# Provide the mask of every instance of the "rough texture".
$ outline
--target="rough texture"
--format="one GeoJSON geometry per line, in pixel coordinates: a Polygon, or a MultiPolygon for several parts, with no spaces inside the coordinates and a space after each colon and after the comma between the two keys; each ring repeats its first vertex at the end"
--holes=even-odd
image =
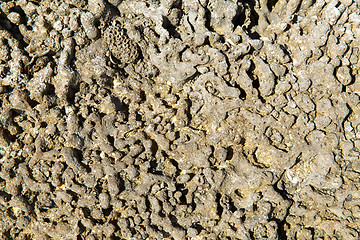
{"type": "Polygon", "coordinates": [[[139,56],[139,54],[137,46],[133,42],[127,35],[125,30],[119,26],[115,25],[116,23],[114,25],[107,28],[104,32],[104,40],[108,46],[110,52],[112,56],[113,56],[122,63],[128,64],[134,62],[139,56]]]}
{"type": "Polygon", "coordinates": [[[148,0],[68,0],[64,1],[42,0],[2,0],[0,4],[0,239],[337,239],[360,239],[360,184],[360,99],[359,56],[360,34],[360,2],[351,0],[278,0],[251,0],[247,1],[225,0],[148,0]]]}

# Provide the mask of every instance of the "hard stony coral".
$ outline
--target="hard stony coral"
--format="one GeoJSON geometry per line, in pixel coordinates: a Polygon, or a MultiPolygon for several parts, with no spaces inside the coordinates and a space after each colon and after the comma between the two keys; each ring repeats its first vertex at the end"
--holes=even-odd
{"type": "Polygon", "coordinates": [[[140,53],[137,44],[132,41],[128,36],[125,29],[118,24],[114,24],[106,29],[104,33],[104,39],[112,56],[122,64],[127,64],[135,62],[139,57],[140,53]]]}

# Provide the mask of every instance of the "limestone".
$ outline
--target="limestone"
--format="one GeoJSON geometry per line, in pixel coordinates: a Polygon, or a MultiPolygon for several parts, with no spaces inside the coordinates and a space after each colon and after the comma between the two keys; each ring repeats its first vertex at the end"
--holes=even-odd
{"type": "Polygon", "coordinates": [[[288,1],[255,0],[251,1],[199,0],[166,1],[146,0],[90,0],[42,1],[14,0],[0,3],[0,236],[5,239],[271,239],[359,239],[358,201],[360,114],[358,102],[360,94],[358,50],[360,32],[359,1],[346,0],[288,1]]]}
{"type": "Polygon", "coordinates": [[[353,80],[352,76],[351,75],[351,71],[349,67],[345,66],[342,66],[337,69],[336,74],[338,81],[345,86],[349,85],[353,80]]]}

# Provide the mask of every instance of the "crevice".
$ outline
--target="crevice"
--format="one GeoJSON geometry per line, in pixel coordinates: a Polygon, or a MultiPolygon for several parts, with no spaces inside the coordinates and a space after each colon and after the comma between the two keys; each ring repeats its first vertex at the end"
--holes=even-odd
{"type": "Polygon", "coordinates": [[[177,219],[174,215],[170,214],[168,215],[170,216],[168,216],[171,222],[173,227],[180,229],[182,229],[184,228],[180,225],[179,224],[177,219]]]}
{"type": "Polygon", "coordinates": [[[226,149],[227,151],[226,160],[231,160],[232,159],[234,155],[234,151],[232,147],[227,147],[226,149]]]}
{"type": "Polygon", "coordinates": [[[245,7],[244,8],[244,16],[243,14],[244,19],[242,25],[240,25],[247,33],[252,39],[259,39],[260,37],[259,33],[257,32],[256,31],[256,27],[258,26],[259,16],[255,10],[256,1],[254,0],[244,0],[243,3],[245,7]]]}
{"type": "Polygon", "coordinates": [[[163,25],[162,25],[167,31],[168,29],[169,34],[173,37],[175,38],[179,38],[180,40],[180,36],[179,32],[176,31],[176,27],[172,25],[168,18],[165,16],[161,17],[163,18],[163,25]]]}
{"type": "MultiPolygon", "coordinates": [[[[20,45],[20,46],[23,50],[28,45],[25,41],[23,36],[20,31],[18,26],[12,23],[11,22],[3,12],[0,8],[0,24],[1,28],[5,28],[13,37],[19,41],[20,45]]],[[[21,22],[24,22],[26,16],[24,12],[19,6],[15,6],[15,7],[10,10],[13,11],[14,11],[20,14],[21,20],[21,22]]],[[[24,50],[24,54],[27,54],[26,50],[25,52],[24,50]]]]}
{"type": "Polygon", "coordinates": [[[267,3],[267,8],[269,9],[270,13],[278,2],[278,0],[268,0],[267,3]]]}
{"type": "Polygon", "coordinates": [[[215,200],[217,204],[217,214],[220,218],[222,216],[223,210],[223,206],[222,208],[221,204],[220,200],[221,202],[221,197],[222,197],[220,193],[217,193],[216,196],[216,200],[215,200]]]}
{"type": "Polygon", "coordinates": [[[266,102],[264,98],[261,96],[259,88],[260,88],[260,84],[259,80],[254,73],[255,69],[255,65],[252,63],[250,66],[249,70],[247,71],[248,77],[252,80],[252,84],[253,88],[257,90],[258,97],[262,103],[264,103],[266,102]]]}
{"type": "Polygon", "coordinates": [[[277,185],[278,185],[279,181],[281,181],[282,177],[284,173],[283,173],[279,180],[273,185],[272,185],[274,190],[281,195],[282,198],[290,202],[290,204],[288,208],[286,210],[285,217],[284,215],[283,220],[281,220],[273,218],[272,220],[276,221],[278,226],[277,231],[279,239],[280,240],[285,240],[289,239],[287,237],[285,226],[287,224],[286,222],[286,218],[289,214],[289,211],[294,202],[288,195],[286,191],[286,190],[279,189],[277,185]]]}

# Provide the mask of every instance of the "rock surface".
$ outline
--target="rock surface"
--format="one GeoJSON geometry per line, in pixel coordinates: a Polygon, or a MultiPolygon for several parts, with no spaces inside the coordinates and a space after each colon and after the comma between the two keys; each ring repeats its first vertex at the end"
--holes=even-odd
{"type": "Polygon", "coordinates": [[[288,1],[256,0],[166,0],[88,0],[2,0],[0,4],[0,239],[337,239],[360,239],[360,227],[360,104],[359,52],[360,38],[360,2],[349,0],[292,0],[288,1]]]}

